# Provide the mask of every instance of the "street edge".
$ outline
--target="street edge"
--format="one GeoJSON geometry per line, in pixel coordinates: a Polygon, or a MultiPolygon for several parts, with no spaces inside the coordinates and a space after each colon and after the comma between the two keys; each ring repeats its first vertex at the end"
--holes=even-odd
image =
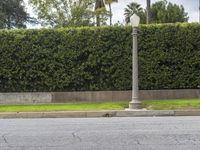
{"type": "Polygon", "coordinates": [[[116,110],[113,110],[109,111],[65,111],[45,112],[4,112],[0,113],[0,119],[23,118],[87,118],[106,117],[148,117],[171,116],[200,116],[200,110],[122,110],[118,111],[116,110]]]}

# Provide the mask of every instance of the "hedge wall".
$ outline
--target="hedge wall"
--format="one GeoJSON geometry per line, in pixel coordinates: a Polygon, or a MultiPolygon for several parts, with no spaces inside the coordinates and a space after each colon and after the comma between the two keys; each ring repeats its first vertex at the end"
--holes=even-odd
{"type": "MultiPolygon", "coordinates": [[[[131,84],[131,27],[103,27],[99,28],[93,27],[88,28],[49,29],[31,30],[0,30],[0,92],[47,91],[102,90],[131,90],[131,84]]],[[[140,89],[166,89],[189,88],[200,88],[200,24],[169,24],[167,25],[152,25],[139,27],[139,69],[140,89]]]]}

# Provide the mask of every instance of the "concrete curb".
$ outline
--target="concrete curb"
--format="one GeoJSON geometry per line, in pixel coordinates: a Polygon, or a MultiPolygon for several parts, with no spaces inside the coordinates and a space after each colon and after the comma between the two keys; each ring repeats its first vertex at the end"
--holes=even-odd
{"type": "Polygon", "coordinates": [[[0,113],[0,119],[19,118],[85,118],[104,117],[143,117],[162,116],[200,116],[200,110],[156,110],[136,110],[132,111],[122,110],[120,111],[66,111],[46,112],[12,112],[6,113],[8,112],[2,113],[0,113]]]}

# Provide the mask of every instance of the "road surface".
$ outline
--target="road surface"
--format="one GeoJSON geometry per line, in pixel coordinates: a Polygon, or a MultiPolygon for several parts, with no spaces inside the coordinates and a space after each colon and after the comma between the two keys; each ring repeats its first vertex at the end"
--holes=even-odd
{"type": "Polygon", "coordinates": [[[0,150],[200,150],[200,117],[142,117],[138,118],[106,118],[66,119],[10,119],[0,120],[0,150]]]}

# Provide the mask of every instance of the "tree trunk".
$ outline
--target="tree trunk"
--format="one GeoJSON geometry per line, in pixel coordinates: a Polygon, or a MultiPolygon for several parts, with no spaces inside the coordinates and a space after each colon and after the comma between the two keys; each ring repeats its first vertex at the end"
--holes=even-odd
{"type": "Polygon", "coordinates": [[[109,2],[109,6],[110,16],[110,27],[112,24],[112,11],[111,4],[109,2]]]}
{"type": "Polygon", "coordinates": [[[200,22],[200,0],[199,1],[199,24],[200,22]]]}
{"type": "Polygon", "coordinates": [[[99,26],[100,26],[100,15],[98,13],[96,16],[96,25],[99,26]]]}
{"type": "Polygon", "coordinates": [[[147,13],[146,18],[147,16],[146,20],[146,23],[149,24],[151,23],[151,0],[147,0],[147,13]]]}
{"type": "Polygon", "coordinates": [[[12,17],[8,16],[7,23],[7,29],[11,29],[11,18],[12,17]]]}
{"type": "MultiPolygon", "coordinates": [[[[95,5],[95,11],[99,10],[97,9],[105,8],[105,5],[103,0],[96,0],[95,5]]],[[[98,11],[96,14],[96,25],[99,26],[101,25],[101,21],[100,14],[98,11]]]]}

